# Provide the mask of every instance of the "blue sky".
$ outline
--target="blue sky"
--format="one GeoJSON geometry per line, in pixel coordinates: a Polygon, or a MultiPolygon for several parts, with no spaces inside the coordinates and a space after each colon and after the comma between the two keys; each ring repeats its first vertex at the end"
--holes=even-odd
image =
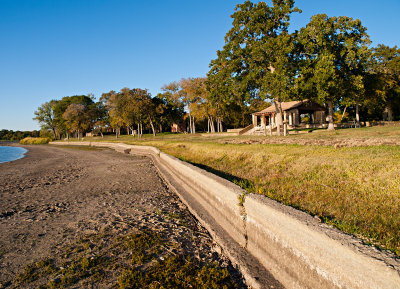
{"type": "MultiPolygon", "coordinates": [[[[176,0],[155,0],[151,1],[135,0],[0,0],[0,129],[27,130],[38,129],[39,125],[33,119],[35,110],[44,102],[70,95],[92,93],[97,97],[110,90],[119,90],[124,87],[135,88],[147,88],[155,96],[163,85],[181,78],[203,76],[207,73],[210,60],[216,57],[216,50],[222,48],[225,34],[231,26],[231,16],[235,6],[244,1],[222,0],[206,0],[198,1],[176,0]]],[[[400,26],[397,19],[400,8],[400,0],[383,0],[379,1],[365,0],[324,0],[299,0],[295,3],[304,12],[292,18],[292,30],[306,25],[312,15],[323,12],[331,16],[338,16],[342,15],[360,19],[367,28],[374,45],[381,43],[391,46],[400,46],[400,26]]]]}

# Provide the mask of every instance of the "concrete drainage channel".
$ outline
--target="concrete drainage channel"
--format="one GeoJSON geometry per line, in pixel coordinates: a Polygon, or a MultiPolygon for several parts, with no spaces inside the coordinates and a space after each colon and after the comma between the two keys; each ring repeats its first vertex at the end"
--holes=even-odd
{"type": "Polygon", "coordinates": [[[151,157],[163,178],[188,207],[192,213],[210,233],[223,250],[225,255],[237,266],[244,276],[248,285],[254,288],[400,288],[400,261],[388,253],[380,252],[372,247],[364,246],[361,241],[319,222],[311,216],[258,195],[247,194],[239,187],[228,181],[149,146],[138,146],[114,143],[90,142],[52,142],[53,145],[87,145],[110,148],[120,152],[151,157]]]}

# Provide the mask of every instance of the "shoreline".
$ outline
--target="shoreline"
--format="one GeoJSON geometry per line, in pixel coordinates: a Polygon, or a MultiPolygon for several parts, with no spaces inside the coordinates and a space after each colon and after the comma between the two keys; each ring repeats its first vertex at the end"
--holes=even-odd
{"type": "Polygon", "coordinates": [[[113,286],[119,282],[122,273],[130,268],[134,252],[128,253],[122,240],[128,236],[136,235],[152,237],[154,232],[163,245],[157,249],[163,252],[163,258],[192,258],[194,263],[201,268],[215,262],[220,270],[228,270],[230,276],[225,282],[238,284],[238,288],[246,288],[239,272],[232,267],[228,259],[217,253],[218,247],[213,241],[206,230],[202,228],[175,194],[169,191],[149,158],[127,156],[110,150],[97,148],[89,150],[61,148],[49,146],[20,146],[29,150],[25,157],[12,162],[0,164],[0,179],[3,185],[0,189],[0,229],[3,233],[0,237],[0,287],[36,287],[47,284],[56,278],[56,281],[69,280],[63,264],[71,264],[78,261],[83,264],[87,258],[105,258],[103,263],[93,265],[88,274],[83,274],[72,283],[66,286],[113,286]],[[37,264],[47,264],[46,270],[55,272],[47,274],[43,273],[37,264]],[[121,251],[116,255],[107,244],[111,244],[121,251]],[[87,242],[88,247],[82,247],[82,242],[87,242]]]}
{"type": "Polygon", "coordinates": [[[18,156],[15,157],[15,156],[11,159],[7,160],[7,157],[5,161],[4,161],[0,159],[0,163],[8,163],[12,162],[25,158],[29,151],[28,149],[22,146],[18,146],[16,145],[12,146],[6,145],[2,145],[2,147],[16,148],[20,148],[24,150],[25,151],[18,152],[18,156]]]}

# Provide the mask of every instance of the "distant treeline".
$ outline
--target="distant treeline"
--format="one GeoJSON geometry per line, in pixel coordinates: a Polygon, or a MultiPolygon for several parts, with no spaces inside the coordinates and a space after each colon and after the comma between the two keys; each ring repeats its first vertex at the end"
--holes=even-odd
{"type": "Polygon", "coordinates": [[[17,131],[2,129],[4,130],[0,130],[0,140],[14,141],[18,141],[26,137],[38,137],[40,134],[40,132],[36,130],[30,131],[17,131]]]}
{"type": "Polygon", "coordinates": [[[66,96],[59,100],[52,100],[43,104],[35,112],[35,120],[39,121],[43,130],[47,130],[54,138],[73,137],[79,138],[86,132],[91,132],[102,136],[106,133],[115,133],[118,138],[122,130],[129,134],[137,134],[140,138],[144,130],[152,131],[154,135],[157,132],[169,131],[173,123],[182,121],[185,113],[182,106],[174,106],[165,99],[158,96],[152,98],[147,90],[123,88],[120,92],[111,91],[107,93],[103,93],[99,101],[96,101],[92,95],[82,95],[66,96]]]}

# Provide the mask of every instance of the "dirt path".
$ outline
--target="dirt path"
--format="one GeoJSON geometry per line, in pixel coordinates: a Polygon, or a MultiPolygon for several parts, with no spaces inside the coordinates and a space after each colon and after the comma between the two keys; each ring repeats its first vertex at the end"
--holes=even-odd
{"type": "Polygon", "coordinates": [[[143,157],[132,157],[104,149],[78,149],[43,146],[26,146],[30,150],[26,158],[12,162],[0,164],[0,288],[48,286],[83,287],[130,287],[131,275],[152,272],[158,268],[163,268],[165,260],[183,260],[183,266],[190,261],[200,270],[215,261],[216,268],[229,274],[223,281],[231,287],[243,287],[239,273],[232,268],[227,260],[215,252],[216,246],[202,227],[195,221],[186,208],[174,194],[170,192],[159,176],[150,159],[143,157]],[[140,242],[144,242],[142,247],[137,247],[140,242]]]}

